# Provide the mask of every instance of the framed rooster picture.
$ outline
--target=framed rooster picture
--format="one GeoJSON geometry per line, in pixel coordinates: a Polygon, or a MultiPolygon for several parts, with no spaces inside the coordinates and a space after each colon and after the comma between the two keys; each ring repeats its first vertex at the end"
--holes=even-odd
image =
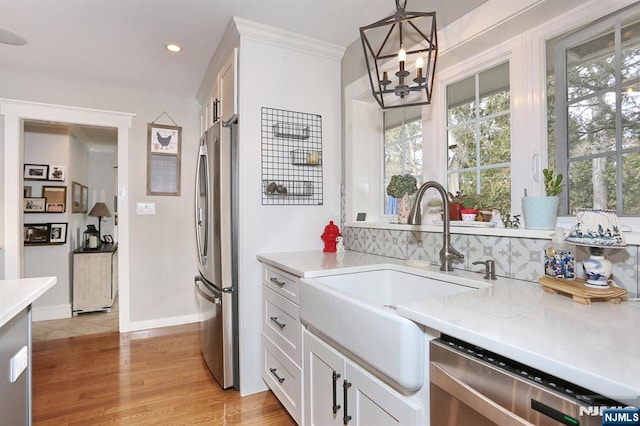
{"type": "Polygon", "coordinates": [[[167,195],[180,196],[181,157],[181,127],[165,125],[153,123],[149,123],[148,128],[147,173],[147,195],[167,195]]]}
{"type": "Polygon", "coordinates": [[[156,124],[151,123],[149,126],[149,137],[150,151],[153,155],[157,153],[164,154],[170,154],[177,155],[180,150],[181,127],[156,124]]]}

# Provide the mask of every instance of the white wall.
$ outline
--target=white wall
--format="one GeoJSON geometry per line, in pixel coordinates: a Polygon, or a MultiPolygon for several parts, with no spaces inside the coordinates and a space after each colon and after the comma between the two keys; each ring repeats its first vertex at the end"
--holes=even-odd
{"type": "Polygon", "coordinates": [[[260,265],[256,258],[257,253],[303,250],[321,250],[323,246],[320,236],[330,220],[338,223],[340,218],[341,147],[340,130],[340,59],[310,54],[304,51],[275,44],[263,37],[242,38],[239,53],[239,107],[241,172],[240,177],[239,275],[240,331],[240,387],[243,395],[266,389],[260,373],[261,333],[261,280],[260,265]],[[324,182],[323,206],[262,205],[261,182],[261,107],[267,107],[322,115],[323,170],[324,182]]]}
{"type": "MultiPolygon", "coordinates": [[[[96,202],[104,202],[107,206],[112,216],[103,218],[101,226],[101,235],[114,235],[114,222],[115,218],[114,199],[116,192],[116,176],[117,169],[113,168],[117,165],[117,154],[115,150],[93,149],[89,153],[89,170],[88,191],[89,199],[88,208],[90,212],[96,202]]],[[[98,218],[91,217],[86,222],[98,226],[98,218]]]]}
{"type": "Polygon", "coordinates": [[[129,149],[126,154],[129,162],[129,184],[128,193],[119,195],[128,198],[130,224],[130,290],[129,329],[140,329],[195,321],[197,314],[192,281],[195,271],[195,241],[192,220],[193,197],[191,188],[195,169],[195,160],[199,137],[199,107],[194,99],[169,97],[159,93],[136,92],[103,85],[93,85],[77,81],[57,80],[47,76],[24,72],[14,73],[3,70],[0,97],[21,100],[132,113],[136,114],[129,135],[129,149]],[[181,197],[147,197],[146,192],[146,150],[147,124],[157,118],[164,110],[183,128],[181,197]],[[156,203],[156,216],[135,216],[135,201],[150,201],[156,203]]]}
{"type": "MultiPolygon", "coordinates": [[[[67,317],[71,315],[70,303],[71,299],[70,280],[70,254],[72,250],[67,237],[67,244],[60,245],[24,246],[24,277],[56,276],[58,284],[33,303],[34,311],[45,311],[61,312],[67,317]]],[[[65,167],[65,172],[69,170],[70,144],[69,132],[65,129],[26,126],[24,137],[24,164],[41,164],[56,165],[65,167]]],[[[24,224],[43,224],[55,222],[65,222],[69,225],[70,213],[70,192],[68,176],[64,182],[36,181],[24,181],[24,186],[31,186],[32,197],[43,197],[42,187],[46,185],[51,186],[67,186],[66,212],[62,213],[24,213],[24,224]]],[[[49,315],[45,314],[41,319],[49,319],[49,315]]]]}
{"type": "MultiPolygon", "coordinates": [[[[71,139],[69,167],[67,175],[68,191],[72,191],[72,182],[76,182],[83,185],[87,186],[89,173],[89,152],[85,144],[84,145],[72,132],[69,139],[71,139]]],[[[68,240],[72,250],[79,249],[82,245],[82,232],[86,229],[87,217],[85,213],[71,213],[68,232],[68,240]]]]}

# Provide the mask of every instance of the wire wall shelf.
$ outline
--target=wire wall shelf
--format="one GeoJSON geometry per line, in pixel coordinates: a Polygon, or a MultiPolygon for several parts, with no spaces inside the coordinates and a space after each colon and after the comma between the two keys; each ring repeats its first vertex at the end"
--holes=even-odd
{"type": "Polygon", "coordinates": [[[262,176],[261,189],[263,205],[323,205],[322,131],[322,117],[318,115],[263,107],[261,120],[262,134],[262,176]]]}

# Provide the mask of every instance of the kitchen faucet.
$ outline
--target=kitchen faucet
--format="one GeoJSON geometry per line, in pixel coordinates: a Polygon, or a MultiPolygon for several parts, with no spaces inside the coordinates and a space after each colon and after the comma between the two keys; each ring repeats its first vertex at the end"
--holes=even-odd
{"type": "Polygon", "coordinates": [[[415,201],[410,213],[408,220],[408,224],[421,224],[422,211],[421,208],[422,199],[425,193],[429,188],[433,188],[437,190],[441,197],[443,202],[443,245],[439,253],[441,271],[453,271],[452,259],[464,260],[464,256],[450,245],[450,228],[449,207],[448,196],[447,192],[442,185],[434,181],[426,181],[418,190],[415,201]]]}

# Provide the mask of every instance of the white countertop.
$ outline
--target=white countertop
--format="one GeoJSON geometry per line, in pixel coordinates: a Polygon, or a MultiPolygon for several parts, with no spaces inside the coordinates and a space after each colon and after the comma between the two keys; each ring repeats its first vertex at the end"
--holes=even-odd
{"type": "MultiPolygon", "coordinates": [[[[576,303],[564,296],[544,293],[541,287],[535,283],[500,278],[491,282],[491,287],[439,298],[419,300],[398,308],[398,314],[429,327],[510,358],[626,404],[640,406],[640,342],[636,328],[640,323],[640,302],[625,302],[617,305],[601,302],[586,306],[576,303]]],[[[307,278],[376,269],[390,265],[405,271],[411,270],[402,260],[348,251],[342,254],[309,251],[258,255],[258,259],[296,275],[307,278]]],[[[428,275],[462,283],[471,279],[486,282],[480,273],[460,271],[445,274],[435,268],[429,269],[428,275]]]]}
{"type": "Polygon", "coordinates": [[[37,278],[32,278],[5,280],[0,280],[0,327],[3,326],[17,314],[32,303],[56,283],[56,277],[41,277],[37,278]]]}

